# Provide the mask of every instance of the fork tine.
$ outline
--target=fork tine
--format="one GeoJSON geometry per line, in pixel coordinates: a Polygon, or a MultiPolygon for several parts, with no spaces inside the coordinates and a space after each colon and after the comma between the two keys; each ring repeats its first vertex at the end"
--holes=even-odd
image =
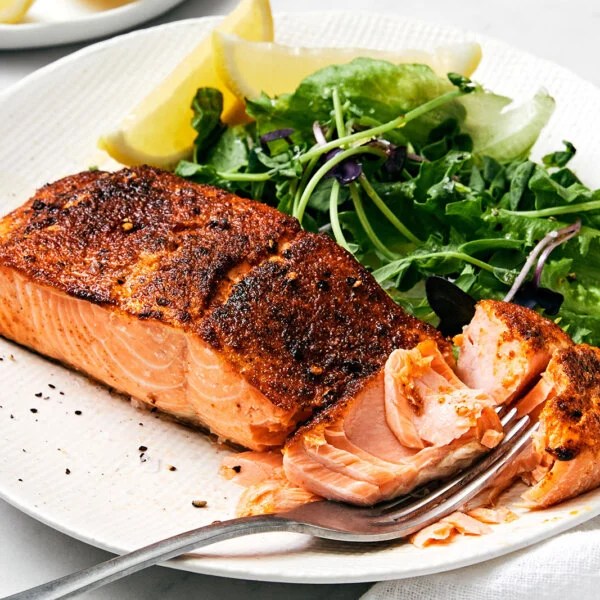
{"type": "Polygon", "coordinates": [[[507,441],[498,447],[474,467],[467,472],[464,478],[460,480],[453,486],[444,486],[444,490],[434,498],[430,496],[399,511],[382,515],[380,520],[375,520],[374,524],[403,536],[409,535],[457,510],[476,495],[494,478],[499,474],[506,465],[523,450],[530,441],[530,436],[539,426],[538,422],[531,423],[529,416],[523,416],[515,425],[507,435],[507,441]]]}
{"type": "MultiPolygon", "coordinates": [[[[468,475],[470,471],[462,471],[446,482],[439,483],[431,482],[419,488],[415,492],[402,496],[380,506],[375,508],[373,512],[377,514],[388,514],[393,510],[400,507],[417,498],[417,502],[413,502],[404,510],[408,512],[418,508],[417,505],[423,502],[431,502],[443,494],[456,487],[468,475]]],[[[505,430],[509,428],[504,437],[500,445],[504,444],[521,430],[511,426],[517,421],[517,409],[514,407],[504,412],[501,423],[505,430]]],[[[498,409],[497,413],[503,412],[498,409]]]]}
{"type": "Polygon", "coordinates": [[[529,417],[525,416],[520,419],[506,434],[504,439],[501,444],[483,458],[475,465],[468,470],[460,473],[436,489],[430,494],[425,496],[397,511],[393,511],[397,506],[391,505],[387,506],[381,511],[381,515],[397,519],[412,514],[416,511],[436,506],[455,491],[463,488],[466,484],[480,473],[485,472],[487,468],[491,467],[507,453],[512,445],[516,436],[527,429],[529,424],[529,417]]]}
{"type": "Polygon", "coordinates": [[[498,415],[503,428],[505,428],[514,420],[517,415],[518,411],[516,407],[513,407],[509,409],[506,407],[502,407],[505,409],[498,411],[498,415]]]}

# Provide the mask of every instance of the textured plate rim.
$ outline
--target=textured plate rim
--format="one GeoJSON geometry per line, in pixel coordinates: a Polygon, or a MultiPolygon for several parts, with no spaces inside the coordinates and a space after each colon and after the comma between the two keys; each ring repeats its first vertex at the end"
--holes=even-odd
{"type": "MultiPolygon", "coordinates": [[[[487,551],[443,564],[425,565],[410,572],[396,572],[388,565],[381,565],[381,569],[371,569],[368,574],[360,573],[354,576],[342,576],[315,574],[308,580],[306,574],[298,575],[252,572],[229,567],[225,559],[216,565],[206,565],[200,557],[182,557],[163,564],[172,568],[205,574],[263,581],[301,583],[349,583],[387,580],[432,574],[456,569],[482,562],[517,551],[584,523],[600,513],[600,503],[592,509],[582,510],[575,516],[551,523],[545,523],[545,527],[536,529],[533,535],[528,535],[516,542],[503,546],[492,547],[487,551]]],[[[153,36],[159,31],[181,27],[192,27],[196,24],[213,20],[218,21],[221,17],[208,16],[179,21],[129,33],[91,45],[44,67],[0,93],[0,102],[11,94],[37,79],[68,63],[77,61],[81,56],[102,51],[106,47],[117,45],[130,36],[153,36]]],[[[396,14],[392,15],[410,25],[425,24],[443,31],[455,33],[484,42],[492,42],[498,46],[517,51],[522,55],[551,66],[557,72],[561,72],[578,79],[597,92],[596,86],[566,68],[484,35],[454,27],[448,27],[396,14]]],[[[63,524],[52,520],[52,518],[31,509],[0,489],[1,498],[33,518],[69,536],[111,552],[120,553],[124,549],[98,542],[93,536],[83,535],[63,524]]],[[[334,13],[340,11],[315,11],[301,14],[307,18],[316,18],[320,15],[334,13]]],[[[597,490],[577,498],[581,501],[597,494],[597,490]]],[[[372,14],[365,11],[350,11],[356,14],[372,14]]],[[[280,13],[289,17],[293,13],[280,13]]],[[[261,558],[266,563],[269,558],[261,558]]],[[[376,15],[383,18],[386,14],[376,15]]]]}
{"type": "Polygon", "coordinates": [[[154,18],[181,3],[184,0],[138,0],[128,4],[81,17],[58,22],[34,22],[12,25],[0,24],[0,50],[5,50],[44,47],[68,44],[96,38],[120,31],[154,18]]]}

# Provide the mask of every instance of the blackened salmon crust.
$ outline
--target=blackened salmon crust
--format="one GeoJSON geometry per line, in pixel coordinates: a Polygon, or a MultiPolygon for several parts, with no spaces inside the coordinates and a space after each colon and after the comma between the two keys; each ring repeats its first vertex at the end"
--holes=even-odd
{"type": "Polygon", "coordinates": [[[254,385],[279,406],[300,405],[324,406],[352,394],[375,372],[381,369],[394,348],[410,348],[427,337],[435,337],[442,346],[444,342],[434,329],[408,315],[389,297],[361,265],[327,237],[301,232],[280,255],[264,262],[249,273],[233,288],[227,301],[211,313],[203,323],[202,336],[214,346],[222,350],[227,358],[239,368],[254,385]]]}
{"type": "Polygon", "coordinates": [[[450,347],[435,329],[406,314],[380,287],[369,273],[349,254],[327,237],[301,231],[297,221],[259,202],[243,199],[216,188],[193,183],[148,166],[114,172],[83,172],[42,187],[30,201],[0,221],[0,266],[15,269],[32,281],[137,318],[153,320],[198,335],[232,364],[238,372],[278,407],[296,410],[306,418],[313,410],[351,396],[381,367],[394,348],[409,348],[426,338],[434,338],[446,351],[450,347]]]}

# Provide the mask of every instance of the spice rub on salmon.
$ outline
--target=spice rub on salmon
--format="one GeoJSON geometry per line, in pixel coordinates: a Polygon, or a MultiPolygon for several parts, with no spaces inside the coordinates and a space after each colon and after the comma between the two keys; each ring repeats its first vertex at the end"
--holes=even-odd
{"type": "Polygon", "coordinates": [[[393,302],[359,263],[329,238],[301,231],[297,221],[263,204],[240,198],[213,187],[195,184],[154,168],[142,167],[114,172],[85,172],[42,187],[28,203],[0,220],[0,334],[82,371],[111,386],[181,420],[207,427],[218,436],[258,451],[282,444],[289,433],[316,409],[358,393],[396,348],[411,348],[424,339],[435,339],[447,353],[450,347],[433,328],[409,316],[393,302]]]}
{"type": "Polygon", "coordinates": [[[519,405],[521,410],[534,415],[539,414],[540,427],[533,437],[533,453],[536,457],[535,468],[530,470],[526,478],[533,486],[523,496],[529,506],[537,508],[547,507],[600,486],[600,349],[587,345],[575,345],[558,352],[554,355],[540,381],[523,400],[519,405]]]}

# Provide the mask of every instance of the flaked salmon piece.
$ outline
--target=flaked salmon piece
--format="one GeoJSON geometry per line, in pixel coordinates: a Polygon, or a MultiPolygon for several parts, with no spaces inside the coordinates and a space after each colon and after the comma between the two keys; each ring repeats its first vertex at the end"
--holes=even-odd
{"type": "Polygon", "coordinates": [[[307,503],[321,500],[323,499],[301,487],[291,484],[281,473],[247,488],[242,494],[238,503],[236,513],[240,517],[288,511],[307,503]]]}
{"type": "Polygon", "coordinates": [[[261,452],[251,451],[242,452],[228,456],[222,461],[220,471],[223,477],[233,480],[237,484],[246,487],[257,484],[274,476],[277,471],[281,472],[283,459],[282,453],[278,450],[261,452]]]}
{"type": "Polygon", "coordinates": [[[496,524],[512,522],[519,517],[512,511],[506,507],[501,506],[493,508],[485,507],[480,507],[469,510],[466,514],[471,517],[485,524],[496,524]]]}
{"type": "Polygon", "coordinates": [[[469,535],[484,535],[489,533],[493,530],[487,524],[469,515],[457,511],[445,517],[436,523],[426,527],[409,538],[411,543],[420,548],[423,548],[433,544],[448,543],[452,541],[456,534],[469,535]]]}
{"type": "Polygon", "coordinates": [[[449,544],[458,533],[455,527],[451,523],[442,520],[426,527],[409,537],[411,543],[419,548],[424,548],[433,544],[449,544]]]}
{"type": "Polygon", "coordinates": [[[461,380],[470,387],[483,390],[492,396],[498,404],[511,402],[526,390],[544,370],[556,350],[570,346],[572,342],[566,333],[551,321],[532,310],[515,304],[492,300],[483,300],[477,303],[474,317],[461,334],[454,339],[460,350],[457,368],[457,373],[461,380]]]}
{"type": "Polygon", "coordinates": [[[262,514],[287,511],[307,503],[323,499],[302,488],[291,484],[284,475],[282,465],[282,454],[280,450],[262,452],[248,451],[227,456],[221,463],[221,475],[239,485],[247,488],[240,497],[236,510],[236,514],[241,517],[262,514]]]}
{"type": "Polygon", "coordinates": [[[495,402],[483,393],[470,390],[456,377],[433,342],[424,341],[411,350],[397,350],[392,353],[383,370],[372,377],[368,384],[352,398],[328,408],[315,419],[295,433],[284,448],[284,471],[290,481],[326,498],[361,505],[369,505],[407,493],[430,480],[447,476],[468,465],[479,455],[498,443],[502,436],[502,428],[494,410],[495,402]],[[391,428],[390,421],[397,426],[402,420],[388,417],[391,411],[403,412],[402,419],[413,428],[414,436],[421,441],[420,447],[411,447],[405,443],[406,437],[391,428]],[[435,421],[446,430],[441,434],[434,433],[435,421]],[[406,401],[406,386],[411,386],[411,402],[406,401]]]}
{"type": "Polygon", "coordinates": [[[492,530],[487,524],[471,516],[459,511],[457,511],[442,519],[446,522],[452,524],[459,533],[466,535],[483,535],[491,532],[492,530]]]}
{"type": "MultiPolygon", "coordinates": [[[[494,403],[487,394],[481,391],[468,388],[456,375],[446,362],[433,340],[426,340],[410,351],[395,350],[389,357],[385,367],[385,394],[386,418],[388,425],[403,446],[423,449],[426,445],[443,446],[460,437],[476,426],[483,410],[493,410],[494,403]]],[[[493,434],[490,438],[491,448],[500,441],[493,434]]]]}
{"type": "Polygon", "coordinates": [[[315,410],[359,392],[373,373],[380,371],[394,348],[410,348],[431,336],[448,353],[451,348],[434,329],[403,312],[358,262],[327,237],[302,232],[297,221],[269,207],[146,166],[114,172],[84,172],[44,186],[32,199],[0,221],[0,334],[82,371],[121,392],[188,423],[207,427],[221,438],[258,451],[282,445],[287,435],[315,410]]]}
{"type": "Polygon", "coordinates": [[[539,393],[534,389],[530,394],[538,396],[545,392],[546,399],[539,415],[540,428],[533,438],[533,448],[538,458],[537,467],[530,472],[533,486],[522,496],[529,506],[537,508],[547,507],[600,486],[600,374],[600,349],[586,345],[577,345],[561,350],[554,355],[540,383],[539,393]]]}

